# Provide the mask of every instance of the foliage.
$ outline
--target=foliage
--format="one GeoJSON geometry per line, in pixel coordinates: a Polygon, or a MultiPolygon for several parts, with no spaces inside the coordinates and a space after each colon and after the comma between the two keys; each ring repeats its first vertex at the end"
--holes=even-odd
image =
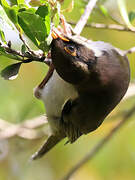
{"type": "MultiPolygon", "coordinates": [[[[42,0],[39,4],[38,1],[30,1],[30,3],[29,3],[31,6],[26,5],[26,2],[22,0],[14,1],[10,1],[10,6],[6,0],[1,0],[1,7],[2,5],[3,10],[1,9],[1,14],[4,9],[6,14],[9,19],[14,25],[21,37],[23,33],[33,42],[33,43],[36,47],[43,51],[44,54],[47,54],[51,41],[50,37],[51,23],[51,18],[53,23],[54,16],[55,18],[55,25],[59,25],[59,7],[58,9],[59,2],[50,3],[42,0]],[[35,5],[39,5],[40,6],[34,8],[35,5]]],[[[10,58],[17,60],[22,61],[20,64],[20,62],[16,64],[13,66],[8,66],[5,71],[4,69],[1,74],[5,79],[11,79],[12,75],[17,74],[19,70],[20,66],[24,61],[24,58],[18,59],[15,54],[15,56],[12,54],[10,57],[9,52],[7,53],[3,47],[1,45],[0,54],[4,56],[5,56],[9,55],[9,59],[10,58]],[[16,71],[12,74],[11,71],[13,72],[14,69],[16,71]]],[[[2,43],[7,44],[8,44],[5,39],[4,33],[2,28],[0,28],[0,35],[2,43]]],[[[26,48],[25,44],[23,44],[21,50],[22,48],[22,54],[24,54],[26,50],[26,48]]],[[[4,22],[4,14],[2,17],[4,22]]]]}

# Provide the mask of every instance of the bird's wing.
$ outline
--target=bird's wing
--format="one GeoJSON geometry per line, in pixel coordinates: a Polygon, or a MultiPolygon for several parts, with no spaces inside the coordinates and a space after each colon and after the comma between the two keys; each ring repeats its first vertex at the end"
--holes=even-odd
{"type": "MultiPolygon", "coordinates": [[[[71,118],[69,117],[71,113],[72,109],[72,100],[69,99],[65,104],[62,110],[62,113],[60,123],[65,133],[68,138],[67,144],[68,142],[72,143],[78,139],[82,134],[78,127],[73,124],[71,118]]],[[[74,118],[73,116],[72,118],[74,118]]]]}

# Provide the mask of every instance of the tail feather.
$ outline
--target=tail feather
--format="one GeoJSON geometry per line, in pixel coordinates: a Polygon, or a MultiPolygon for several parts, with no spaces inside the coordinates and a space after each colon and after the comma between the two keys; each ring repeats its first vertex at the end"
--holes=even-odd
{"type": "Polygon", "coordinates": [[[32,155],[31,159],[34,160],[38,159],[42,157],[44,155],[50,150],[58,143],[64,138],[62,136],[54,135],[50,135],[46,141],[36,153],[32,155]]]}

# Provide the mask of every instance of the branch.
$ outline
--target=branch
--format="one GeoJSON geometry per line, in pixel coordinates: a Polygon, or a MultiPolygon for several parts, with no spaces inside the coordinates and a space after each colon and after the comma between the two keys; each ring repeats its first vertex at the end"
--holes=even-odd
{"type": "Polygon", "coordinates": [[[92,159],[101,149],[108,141],[109,143],[109,141],[116,133],[128,120],[135,112],[135,104],[123,117],[121,121],[119,121],[117,125],[101,140],[95,147],[91,149],[89,153],[81,160],[70,170],[62,180],[69,180],[77,170],[81,168],[84,164],[92,159]]]}
{"type": "MultiPolygon", "coordinates": [[[[89,24],[86,24],[87,28],[88,27],[99,29],[106,29],[119,31],[123,31],[135,33],[135,30],[130,29],[127,27],[123,25],[122,27],[122,25],[112,24],[109,25],[100,23],[93,23],[89,24]]],[[[127,50],[124,50],[124,53],[125,55],[130,54],[135,52],[135,47],[133,47],[127,50]]],[[[74,22],[68,22],[69,24],[73,25],[77,24],[74,22]]]]}
{"type": "Polygon", "coordinates": [[[135,52],[135,47],[133,47],[127,50],[125,50],[124,54],[125,52],[125,55],[130,54],[135,52]]]}
{"type": "Polygon", "coordinates": [[[25,41],[21,33],[20,32],[19,37],[20,39],[24,44],[27,48],[30,53],[34,56],[37,56],[34,51],[31,50],[31,49],[25,41]]]}
{"type": "MultiPolygon", "coordinates": [[[[10,46],[3,44],[0,42],[0,47],[4,48],[5,52],[8,54],[15,55],[13,56],[18,56],[19,58],[15,60],[20,61],[21,61],[25,63],[34,61],[43,62],[47,64],[47,65],[49,64],[44,61],[45,59],[45,58],[44,54],[39,51],[37,52],[33,52],[33,51],[29,49],[27,53],[26,51],[24,54],[21,52],[14,49],[13,50],[10,44],[10,46]]],[[[24,39],[23,41],[25,42],[24,39]]]]}
{"type": "MultiPolygon", "coordinates": [[[[135,33],[135,31],[130,29],[127,27],[123,25],[113,24],[108,24],[110,25],[101,23],[97,23],[91,22],[93,23],[87,24],[84,26],[98,29],[105,29],[112,30],[121,31],[125,31],[135,33]]],[[[76,25],[76,23],[74,22],[69,21],[68,23],[72,25],[76,25]]]]}
{"type": "Polygon", "coordinates": [[[89,1],[85,9],[84,13],[81,17],[79,21],[77,23],[74,29],[74,33],[78,35],[80,35],[85,25],[86,24],[89,17],[92,12],[92,11],[94,8],[98,0],[89,0],[89,1]]]}
{"type": "Polygon", "coordinates": [[[24,57],[24,55],[20,52],[11,48],[11,47],[4,45],[0,44],[0,47],[4,48],[6,52],[13,55],[22,57],[23,59],[24,57]]]}
{"type": "Polygon", "coordinates": [[[35,130],[33,129],[36,128],[37,128],[48,123],[47,121],[47,117],[45,116],[40,116],[31,120],[28,120],[23,123],[19,124],[13,124],[8,122],[1,119],[0,120],[0,140],[10,138],[14,136],[18,136],[26,139],[35,139],[40,138],[46,135],[48,136],[47,132],[43,132],[40,130],[41,131],[35,130]]]}
{"type": "MultiPolygon", "coordinates": [[[[6,44],[0,41],[0,47],[4,48],[5,52],[8,54],[10,54],[14,56],[18,56],[18,59],[14,59],[20,61],[21,61],[25,63],[28,63],[34,61],[44,62],[47,63],[43,60],[45,60],[45,57],[43,51],[39,50],[40,51],[33,51],[28,45],[25,41],[21,33],[19,33],[19,37],[20,39],[23,43],[27,49],[28,50],[24,52],[15,50],[16,49],[12,49],[11,45],[12,46],[11,41],[10,41],[6,44]]],[[[3,54],[4,56],[4,53],[3,54]]]]}

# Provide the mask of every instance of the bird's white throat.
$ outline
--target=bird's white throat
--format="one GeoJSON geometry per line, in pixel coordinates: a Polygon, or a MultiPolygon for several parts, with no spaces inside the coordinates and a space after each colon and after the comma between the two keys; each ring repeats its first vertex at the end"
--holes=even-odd
{"type": "Polygon", "coordinates": [[[77,91],[75,89],[72,84],[68,83],[61,78],[57,73],[54,69],[54,71],[53,74],[49,80],[42,89],[39,90],[41,95],[41,97],[40,99],[44,102],[47,116],[48,116],[48,120],[53,117],[61,117],[61,114],[62,108],[65,102],[69,99],[73,99],[77,97],[78,95],[77,91]]]}

